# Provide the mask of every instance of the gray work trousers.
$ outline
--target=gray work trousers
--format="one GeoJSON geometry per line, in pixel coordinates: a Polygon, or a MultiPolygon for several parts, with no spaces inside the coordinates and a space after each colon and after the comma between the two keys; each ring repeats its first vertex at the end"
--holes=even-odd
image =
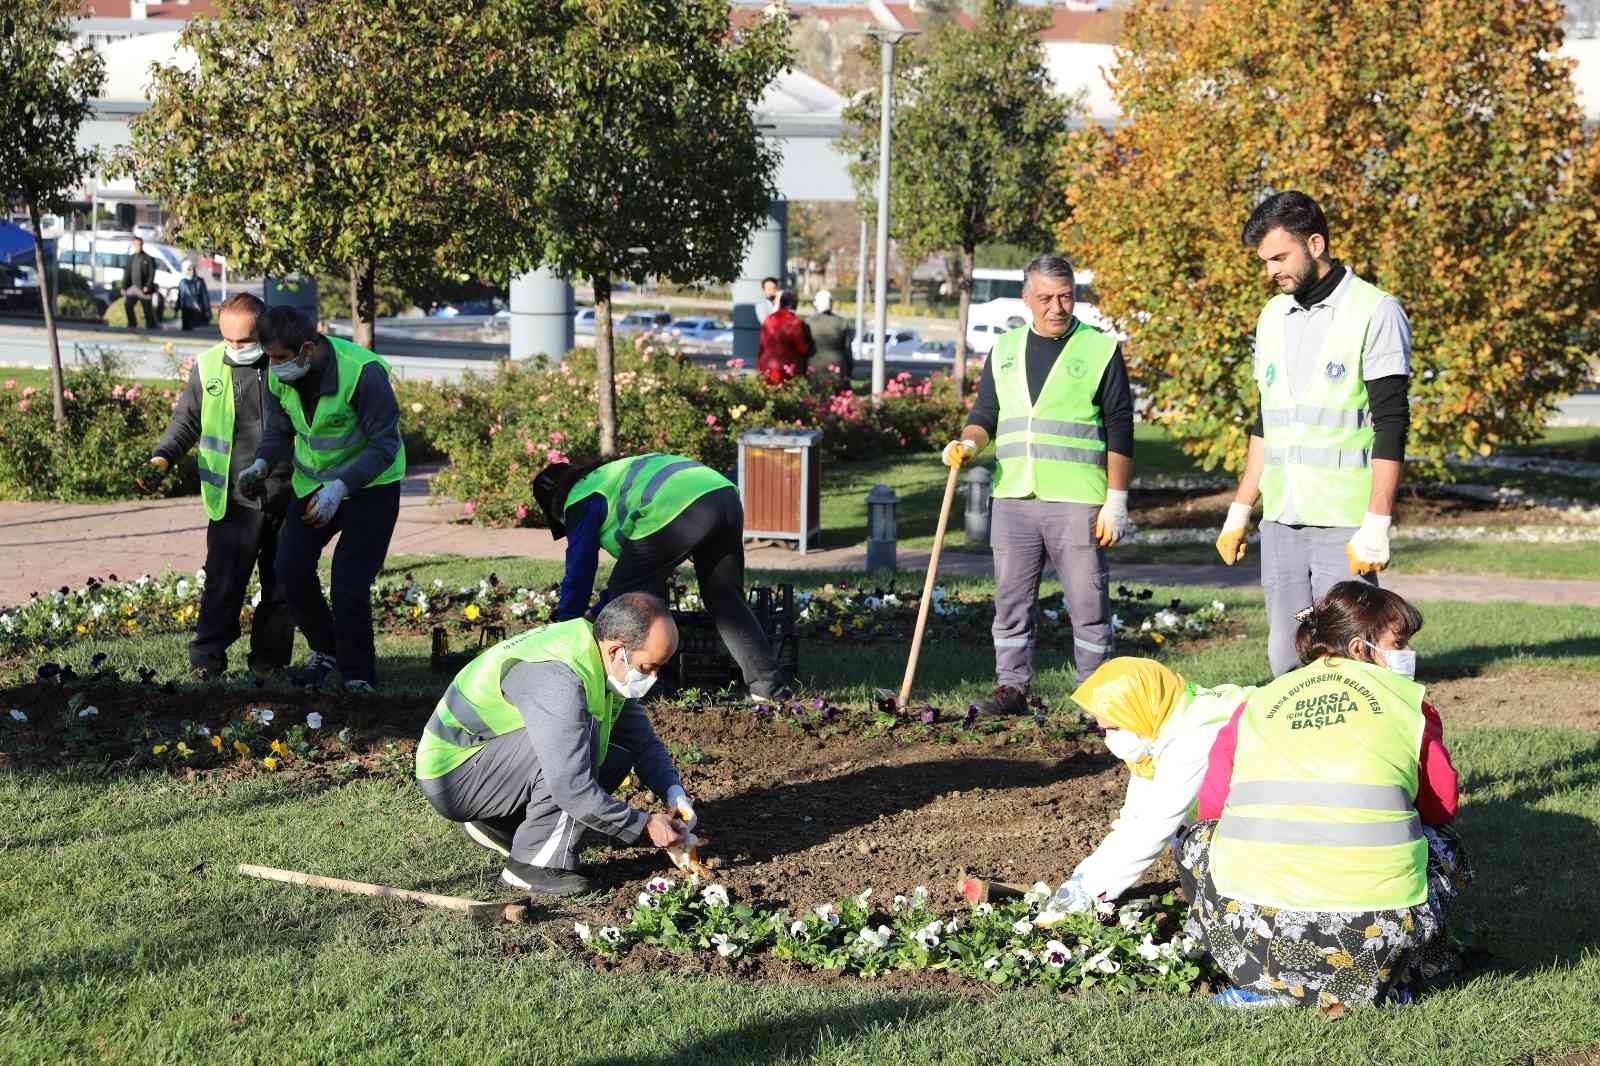
{"type": "Polygon", "coordinates": [[[1269,663],[1275,677],[1302,666],[1296,648],[1296,636],[1300,624],[1295,615],[1316,603],[1339,581],[1361,580],[1377,585],[1377,575],[1352,576],[1345,547],[1356,531],[1355,527],[1293,526],[1265,520],[1260,526],[1262,580],[1269,625],[1269,663]]]}
{"type": "MultiPolygon", "coordinates": [[[[566,870],[577,868],[577,857],[587,828],[567,814],[555,800],[524,729],[492,738],[476,755],[439,780],[426,794],[440,815],[456,822],[483,821],[514,837],[510,858],[530,865],[566,870]]],[[[633,767],[633,753],[612,742],[596,775],[599,783],[607,792],[614,792],[633,767]]]]}
{"type": "Polygon", "coordinates": [[[1031,682],[1038,592],[1045,561],[1049,560],[1061,582],[1073,630],[1073,659],[1080,683],[1111,655],[1114,639],[1109,596],[1109,570],[1104,551],[1097,546],[1093,528],[1099,505],[1053,502],[1034,499],[994,499],[991,538],[996,577],[995,618],[992,629],[998,685],[1027,690],[1031,682]]]}

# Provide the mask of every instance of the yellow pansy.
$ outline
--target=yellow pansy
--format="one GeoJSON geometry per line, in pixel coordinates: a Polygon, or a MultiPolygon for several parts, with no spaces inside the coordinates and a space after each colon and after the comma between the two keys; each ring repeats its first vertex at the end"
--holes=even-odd
{"type": "Polygon", "coordinates": [[[213,735],[210,739],[211,746],[217,751],[220,752],[223,747],[223,741],[221,737],[217,735],[213,735]]]}
{"type": "Polygon", "coordinates": [[[465,616],[470,621],[476,621],[480,616],[481,612],[479,608],[476,604],[471,604],[465,610],[465,616]]]}
{"type": "Polygon", "coordinates": [[[239,755],[248,756],[252,753],[250,747],[242,741],[237,740],[233,742],[233,748],[239,755]]]}
{"type": "Polygon", "coordinates": [[[289,754],[289,750],[281,740],[274,740],[270,746],[271,751],[278,755],[286,756],[289,754]]]}
{"type": "Polygon", "coordinates": [[[164,744],[158,744],[152,748],[152,755],[162,755],[168,751],[168,746],[164,744]]]}
{"type": "Polygon", "coordinates": [[[268,770],[275,770],[278,768],[279,764],[278,760],[274,757],[268,757],[262,760],[262,765],[268,770]]]}

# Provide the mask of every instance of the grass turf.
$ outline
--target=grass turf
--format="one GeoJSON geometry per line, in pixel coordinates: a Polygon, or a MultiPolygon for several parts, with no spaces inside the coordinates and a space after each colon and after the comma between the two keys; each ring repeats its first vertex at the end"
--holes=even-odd
{"type": "MultiPolygon", "coordinates": [[[[681,1064],[762,1062],[1443,1063],[1506,1062],[1600,1045],[1600,889],[1589,872],[1600,838],[1600,738],[1564,729],[1454,729],[1448,736],[1463,783],[1462,827],[1480,876],[1465,898],[1489,958],[1468,980],[1404,1009],[1362,1010],[1332,1025],[1298,1012],[1228,1013],[1195,998],[906,993],[860,984],[772,984],[676,974],[606,974],[578,962],[573,943],[544,941],[527,929],[486,930],[421,908],[243,881],[231,869],[246,860],[493,899],[495,871],[442,823],[402,775],[316,785],[292,775],[185,779],[86,766],[36,773],[0,772],[0,1057],[10,1061],[393,1061],[681,1064]]],[[[1423,603],[1429,623],[1419,639],[1422,680],[1527,667],[1600,674],[1600,610],[1423,603]]],[[[1176,648],[1165,660],[1197,681],[1260,680],[1264,622],[1258,596],[1225,593],[1237,632],[1176,648]]],[[[858,701],[870,686],[898,679],[900,649],[829,647],[804,659],[814,684],[840,701],[858,701]]],[[[919,695],[949,703],[989,686],[989,648],[966,645],[926,656],[919,695]]],[[[466,584],[491,567],[511,583],[544,584],[557,575],[550,563],[411,559],[392,565],[424,579],[466,584]]],[[[392,686],[435,691],[421,638],[380,642],[392,686]]],[[[183,663],[183,637],[165,636],[100,645],[117,660],[176,672],[183,663]]],[[[1056,701],[1071,687],[1063,665],[1042,651],[1040,689],[1056,701]]],[[[1212,590],[1162,589],[1157,595],[1214,598],[1212,590]]],[[[85,661],[97,648],[85,643],[60,657],[85,661]]]]}

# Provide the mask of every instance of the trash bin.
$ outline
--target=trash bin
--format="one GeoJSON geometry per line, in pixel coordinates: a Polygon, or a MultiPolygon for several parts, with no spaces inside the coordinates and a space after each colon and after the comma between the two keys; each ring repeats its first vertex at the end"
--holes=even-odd
{"type": "Polygon", "coordinates": [[[739,435],[738,486],[745,514],[745,540],[793,540],[802,555],[820,535],[820,430],[759,429],[739,435]]]}

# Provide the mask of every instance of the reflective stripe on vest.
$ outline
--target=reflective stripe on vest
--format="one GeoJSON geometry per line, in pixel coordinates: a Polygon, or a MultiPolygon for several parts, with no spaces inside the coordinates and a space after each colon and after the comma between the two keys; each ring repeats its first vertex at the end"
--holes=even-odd
{"type": "Polygon", "coordinates": [[[1367,330],[1374,312],[1387,293],[1351,274],[1335,307],[1321,353],[1297,352],[1296,359],[1310,363],[1315,373],[1291,374],[1284,341],[1294,298],[1283,293],[1271,299],[1260,313],[1256,329],[1257,379],[1266,456],[1261,482],[1264,519],[1274,521],[1289,513],[1297,523],[1335,527],[1359,527],[1370,501],[1372,429],[1362,359],[1367,330]]]}
{"type": "Polygon", "coordinates": [[[596,765],[603,761],[609,748],[611,732],[624,701],[609,688],[590,622],[581,618],[521,633],[481,653],[455,676],[428,722],[416,752],[416,775],[423,782],[445,776],[479,751],[490,740],[525,728],[520,710],[504,696],[500,685],[506,672],[518,662],[560,662],[572,669],[584,686],[586,708],[596,724],[596,765]]]}
{"type": "Polygon", "coordinates": [[[227,509],[229,466],[235,419],[235,400],[232,369],[224,361],[224,345],[219,344],[202,352],[197,358],[197,374],[200,387],[200,434],[197,453],[202,500],[208,517],[214,521],[222,519],[227,509]]]}
{"type": "Polygon", "coordinates": [[[1030,329],[1024,326],[1001,335],[991,355],[993,379],[1001,411],[994,434],[998,474],[994,492],[996,498],[1036,498],[1059,502],[1104,503],[1106,496],[1106,431],[1094,398],[1106,367],[1116,352],[1116,339],[1079,321],[1054,363],[1035,403],[1027,381],[1026,348],[1030,329]]]}
{"type": "Polygon", "coordinates": [[[1282,677],[1251,695],[1239,719],[1232,783],[1212,844],[1211,873],[1218,892],[1226,897],[1274,907],[1321,911],[1385,910],[1413,906],[1426,900],[1427,845],[1415,807],[1423,720],[1421,686],[1388,670],[1350,660],[1325,658],[1282,677]]]}
{"type": "Polygon", "coordinates": [[[695,501],[710,492],[734,487],[725,477],[700,462],[680,456],[652,453],[602,464],[577,482],[567,496],[567,508],[595,494],[606,501],[606,514],[600,537],[602,546],[614,557],[619,557],[626,542],[642,539],[665,527],[695,501]]]}
{"type": "MultiPolygon", "coordinates": [[[[307,422],[298,391],[293,384],[283,383],[270,373],[266,382],[295,429],[293,489],[297,497],[305,497],[331,481],[342,479],[360,459],[369,443],[359,424],[359,417],[351,402],[364,367],[375,362],[387,373],[390,365],[379,355],[344,340],[328,337],[334,358],[324,371],[338,374],[337,388],[334,394],[320,396],[311,421],[307,422]]],[[[389,484],[401,480],[407,467],[403,442],[389,466],[363,485],[346,484],[351,493],[370,486],[389,484]]]]}

